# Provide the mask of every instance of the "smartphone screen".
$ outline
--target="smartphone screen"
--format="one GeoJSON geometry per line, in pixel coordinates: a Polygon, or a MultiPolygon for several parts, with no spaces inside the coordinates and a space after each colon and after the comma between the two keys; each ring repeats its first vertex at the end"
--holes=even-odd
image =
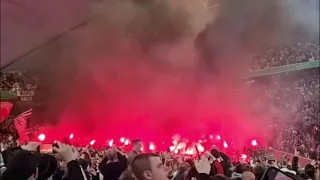
{"type": "Polygon", "coordinates": [[[40,153],[47,153],[45,154],[49,153],[53,153],[53,145],[51,144],[41,144],[40,147],[40,153]]]}

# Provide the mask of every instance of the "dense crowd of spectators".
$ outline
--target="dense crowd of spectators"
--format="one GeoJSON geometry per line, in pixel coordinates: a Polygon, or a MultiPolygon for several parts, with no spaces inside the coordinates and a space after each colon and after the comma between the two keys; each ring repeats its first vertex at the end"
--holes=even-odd
{"type": "Polygon", "coordinates": [[[161,152],[143,153],[141,150],[142,145],[140,140],[136,140],[132,141],[132,151],[126,152],[121,151],[115,146],[97,149],[89,146],[83,147],[77,147],[57,142],[44,151],[40,149],[42,143],[33,142],[20,146],[12,145],[16,142],[9,138],[1,142],[1,175],[3,179],[26,179],[30,180],[39,179],[48,179],[59,180],[63,179],[80,180],[90,179],[119,180],[143,180],[147,179],[164,180],[187,180],[195,179],[199,180],[222,179],[226,180],[231,179],[242,180],[260,180],[268,168],[272,167],[276,167],[289,176],[293,176],[305,180],[315,180],[319,178],[319,161],[313,161],[308,164],[301,166],[299,162],[300,157],[297,149],[292,159],[285,157],[276,160],[272,155],[264,159],[260,156],[269,152],[264,151],[255,156],[253,155],[249,158],[241,157],[236,160],[232,160],[229,156],[215,147],[210,150],[204,152],[201,156],[195,155],[192,156],[167,152],[161,152]]]}
{"type": "Polygon", "coordinates": [[[27,73],[23,72],[12,72],[14,71],[6,72],[2,72],[1,70],[0,77],[1,82],[0,85],[0,91],[13,91],[24,90],[28,90],[36,88],[37,85],[35,79],[27,73]]]}
{"type": "Polygon", "coordinates": [[[315,42],[306,41],[304,42],[300,42],[293,45],[282,45],[277,47],[273,47],[269,49],[264,53],[255,57],[252,65],[252,69],[254,70],[267,68],[286,65],[289,64],[312,61],[313,60],[319,60],[320,58],[319,54],[320,48],[319,43],[315,42]]]}
{"type": "MultiPolygon", "coordinates": [[[[320,126],[319,67],[295,72],[284,73],[263,77],[257,77],[252,85],[260,90],[258,97],[253,96],[253,101],[259,101],[259,108],[254,108],[254,113],[260,115],[267,114],[271,117],[272,141],[268,144],[275,149],[293,153],[293,158],[276,159],[272,151],[268,148],[248,153],[249,158],[232,158],[215,148],[210,149],[204,152],[199,160],[197,155],[189,156],[167,152],[147,153],[141,153],[141,141],[132,141],[133,151],[125,152],[113,147],[106,147],[99,149],[88,147],[75,147],[60,143],[54,144],[53,152],[39,153],[39,143],[31,142],[22,146],[10,136],[2,136],[1,143],[1,173],[4,179],[73,179],[77,180],[88,179],[103,179],[107,180],[120,179],[144,180],[149,179],[164,180],[168,179],[181,180],[186,180],[195,178],[199,180],[218,179],[230,179],[259,180],[269,166],[276,167],[289,174],[301,179],[319,179],[320,126]],[[298,160],[304,156],[314,160],[305,166],[300,166],[298,160]]],[[[265,54],[255,57],[252,69],[260,69],[320,59],[319,54],[319,44],[304,42],[289,46],[281,46],[267,50],[265,54]]],[[[28,89],[36,84],[29,78],[25,79],[21,73],[1,73],[1,90],[6,91],[22,89],[28,89]]]]}
{"type": "Polygon", "coordinates": [[[255,83],[255,85],[264,90],[263,93],[259,93],[260,107],[261,112],[257,113],[269,114],[272,122],[273,120],[272,127],[273,131],[272,146],[277,149],[289,152],[293,152],[293,149],[298,146],[304,150],[306,156],[309,156],[309,152],[318,151],[319,153],[320,147],[319,127],[320,125],[320,102],[319,91],[320,86],[319,82],[320,76],[318,68],[297,72],[285,73],[271,76],[266,79],[265,77],[258,79],[255,83]]]}

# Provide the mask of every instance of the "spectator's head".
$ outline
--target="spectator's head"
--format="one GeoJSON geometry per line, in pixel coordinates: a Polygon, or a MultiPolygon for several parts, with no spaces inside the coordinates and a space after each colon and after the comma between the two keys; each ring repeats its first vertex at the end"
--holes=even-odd
{"type": "Polygon", "coordinates": [[[285,160],[284,159],[281,163],[281,167],[286,167],[287,169],[288,164],[289,163],[285,160]]]}
{"type": "Polygon", "coordinates": [[[307,174],[303,173],[302,173],[298,176],[303,180],[309,180],[310,178],[307,174]]]}
{"type": "Polygon", "coordinates": [[[251,169],[250,165],[244,165],[244,171],[252,171],[252,167],[251,169]]]}
{"type": "Polygon", "coordinates": [[[136,156],[133,161],[132,164],[132,171],[135,176],[138,180],[167,180],[167,170],[159,157],[155,154],[149,153],[144,153],[146,154],[141,154],[136,156]]]}
{"type": "Polygon", "coordinates": [[[245,171],[242,176],[242,180],[255,180],[255,177],[253,173],[249,171],[245,171]]]}
{"type": "Polygon", "coordinates": [[[241,174],[244,172],[244,166],[241,164],[237,164],[235,168],[235,172],[241,174]]]}
{"type": "Polygon", "coordinates": [[[219,150],[215,149],[213,149],[212,148],[211,153],[215,158],[220,158],[220,154],[219,150]]]}
{"type": "Polygon", "coordinates": [[[79,159],[78,162],[80,166],[81,166],[83,170],[87,170],[89,167],[89,161],[84,159],[79,159]]]}
{"type": "Polygon", "coordinates": [[[80,157],[82,159],[90,160],[90,156],[87,152],[83,152],[80,157]]]}
{"type": "Polygon", "coordinates": [[[212,179],[213,180],[227,180],[229,179],[225,176],[220,174],[215,175],[212,179]]]}
{"type": "Polygon", "coordinates": [[[185,172],[188,170],[189,170],[190,166],[191,167],[189,163],[185,162],[184,162],[180,164],[179,165],[179,171],[180,173],[185,172]]]}
{"type": "Polygon", "coordinates": [[[121,177],[120,175],[119,180],[136,180],[136,179],[133,173],[131,172],[133,171],[127,170],[123,172],[122,171],[121,177]]]}
{"type": "Polygon", "coordinates": [[[137,140],[133,140],[132,142],[133,148],[134,151],[139,152],[141,151],[142,143],[141,145],[141,140],[135,139],[137,140]]]}
{"type": "Polygon", "coordinates": [[[8,160],[9,159],[16,155],[21,149],[20,147],[13,147],[15,148],[10,148],[3,151],[2,153],[3,157],[3,161],[5,165],[7,164],[8,160]]]}
{"type": "Polygon", "coordinates": [[[109,149],[107,152],[107,156],[110,161],[115,161],[117,158],[117,151],[114,149],[109,149]]]}
{"type": "Polygon", "coordinates": [[[265,171],[265,167],[261,165],[258,165],[254,167],[253,172],[256,178],[256,180],[260,180],[262,177],[265,171]]]}
{"type": "Polygon", "coordinates": [[[21,150],[14,156],[8,159],[8,162],[6,166],[7,168],[5,172],[3,174],[3,179],[13,180],[14,179],[20,179],[33,180],[37,179],[38,175],[38,166],[40,163],[41,159],[41,155],[39,154],[23,150],[21,150]]]}
{"type": "Polygon", "coordinates": [[[191,159],[187,159],[185,162],[189,164],[191,166],[195,165],[194,164],[193,160],[191,159]]]}
{"type": "Polygon", "coordinates": [[[315,177],[316,170],[314,166],[310,164],[309,164],[305,166],[305,173],[312,179],[316,178],[315,177]]]}
{"type": "Polygon", "coordinates": [[[40,163],[38,167],[39,173],[38,179],[48,179],[53,175],[56,170],[58,166],[58,164],[57,160],[54,156],[48,155],[43,155],[42,154],[40,163]]]}

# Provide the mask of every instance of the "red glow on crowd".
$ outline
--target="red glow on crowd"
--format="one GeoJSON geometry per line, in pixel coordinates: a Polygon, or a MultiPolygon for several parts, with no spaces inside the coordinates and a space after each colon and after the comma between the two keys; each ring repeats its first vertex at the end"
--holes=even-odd
{"type": "MultiPolygon", "coordinates": [[[[152,138],[140,139],[143,143],[142,151],[164,151],[168,150],[175,154],[184,154],[193,155],[196,151],[195,146],[197,146],[199,153],[202,153],[209,150],[214,146],[221,148],[228,149],[230,152],[236,149],[243,149],[244,145],[245,146],[257,147],[259,143],[255,136],[248,137],[247,139],[244,139],[242,144],[238,143],[237,139],[233,139],[234,136],[230,137],[229,135],[219,135],[219,133],[213,131],[212,133],[202,134],[197,137],[192,137],[176,134],[168,138],[152,138]]],[[[89,145],[93,146],[97,144],[100,146],[106,146],[110,147],[117,146],[122,146],[126,149],[130,149],[129,145],[130,145],[132,139],[126,137],[129,136],[122,136],[109,139],[104,139],[98,136],[93,136],[87,137],[77,133],[76,139],[73,130],[72,133],[68,133],[67,139],[72,139],[70,143],[79,145],[85,147],[83,146],[89,145]],[[115,141],[116,138],[119,141],[115,141]]],[[[58,136],[54,133],[50,132],[50,129],[45,129],[41,132],[45,132],[46,135],[43,133],[37,137],[38,141],[43,141],[52,142],[56,140],[63,142],[65,137],[64,135],[58,136]]],[[[136,139],[137,135],[133,138],[136,139]]]]}
{"type": "Polygon", "coordinates": [[[187,149],[185,153],[188,155],[193,155],[194,154],[194,150],[192,148],[188,148],[190,149],[187,149]]]}
{"type": "Polygon", "coordinates": [[[42,133],[42,135],[41,133],[38,137],[39,141],[41,141],[41,142],[45,140],[46,139],[46,135],[42,133]]]}

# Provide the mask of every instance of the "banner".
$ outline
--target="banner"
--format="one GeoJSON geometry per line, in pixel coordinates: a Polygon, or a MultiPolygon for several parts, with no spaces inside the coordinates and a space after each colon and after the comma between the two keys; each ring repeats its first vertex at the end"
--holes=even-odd
{"type": "Polygon", "coordinates": [[[17,91],[17,96],[22,97],[33,97],[34,95],[34,91],[30,90],[26,90],[28,91],[17,91]]]}
{"type": "Polygon", "coordinates": [[[35,95],[34,91],[30,90],[27,90],[23,91],[17,91],[17,95],[20,99],[20,100],[24,102],[28,102],[33,101],[34,93],[35,95]]]}
{"type": "Polygon", "coordinates": [[[31,117],[32,113],[32,109],[29,109],[18,116],[12,121],[14,121],[14,125],[20,138],[19,140],[22,142],[28,141],[28,134],[26,130],[27,126],[27,119],[31,117]]]}
{"type": "Polygon", "coordinates": [[[1,111],[0,112],[1,113],[0,116],[0,123],[2,123],[9,115],[13,106],[13,104],[9,102],[0,102],[1,111]]]}

